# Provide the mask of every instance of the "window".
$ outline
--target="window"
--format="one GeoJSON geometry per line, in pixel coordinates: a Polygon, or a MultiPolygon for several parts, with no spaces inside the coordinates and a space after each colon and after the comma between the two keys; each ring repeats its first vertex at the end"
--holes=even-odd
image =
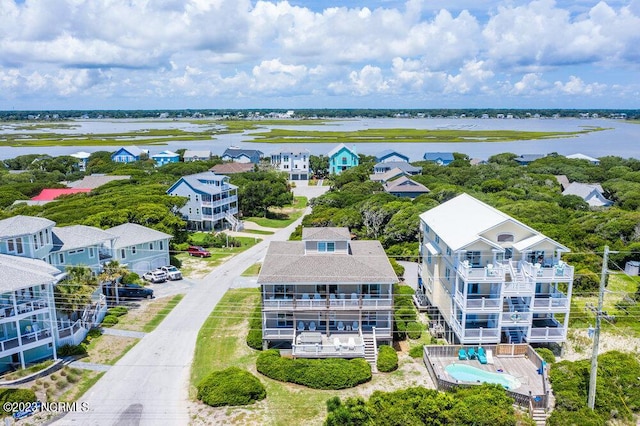
{"type": "Polygon", "coordinates": [[[49,229],[46,229],[45,232],[46,239],[46,243],[49,244],[50,242],[50,238],[49,229]]]}
{"type": "Polygon", "coordinates": [[[430,251],[427,251],[427,263],[430,264],[432,263],[432,255],[430,251]]]}
{"type": "Polygon", "coordinates": [[[430,232],[430,228],[426,223],[424,226],[424,233],[427,234],[430,232]]]}
{"type": "Polygon", "coordinates": [[[318,242],[317,244],[317,248],[318,252],[334,252],[335,250],[335,242],[318,242]]]}
{"type": "Polygon", "coordinates": [[[24,253],[23,246],[23,242],[21,237],[16,239],[16,251],[18,254],[22,254],[24,253]]]}
{"type": "Polygon", "coordinates": [[[125,249],[121,249],[121,257],[122,259],[126,258],[126,251],[125,249]]]}
{"type": "Polygon", "coordinates": [[[34,243],[34,247],[37,251],[38,247],[38,242],[37,237],[34,233],[33,238],[34,243]]]}
{"type": "Polygon", "coordinates": [[[538,263],[542,264],[544,263],[545,253],[544,251],[535,251],[527,254],[527,261],[531,263],[538,263]]]}
{"type": "Polygon", "coordinates": [[[468,294],[478,294],[479,290],[479,288],[478,283],[470,283],[468,286],[468,294]]]}
{"type": "Polygon", "coordinates": [[[446,266],[445,271],[445,278],[448,280],[446,281],[450,281],[451,272],[448,266],[447,268],[446,266]]]}
{"type": "Polygon", "coordinates": [[[14,252],[15,250],[15,243],[13,239],[9,239],[8,241],[7,239],[7,243],[8,251],[10,252],[14,252]]]}
{"type": "Polygon", "coordinates": [[[58,253],[58,263],[60,264],[64,264],[65,262],[64,257],[64,253],[58,253]]]}
{"type": "Polygon", "coordinates": [[[514,240],[514,235],[512,234],[499,234],[497,237],[497,241],[498,243],[505,242],[513,242],[514,240]]]}
{"type": "Polygon", "coordinates": [[[472,266],[476,266],[476,267],[481,265],[481,252],[479,251],[468,251],[466,254],[466,258],[472,266]]]}
{"type": "Polygon", "coordinates": [[[440,243],[440,239],[438,235],[436,235],[435,238],[435,243],[438,244],[440,243]]]}
{"type": "Polygon", "coordinates": [[[136,254],[136,246],[132,246],[131,248],[131,252],[132,254],[136,254]]]}
{"type": "Polygon", "coordinates": [[[159,246],[160,250],[163,250],[163,241],[159,241],[159,246]]]}
{"type": "Polygon", "coordinates": [[[43,234],[41,230],[39,233],[39,238],[40,244],[41,246],[45,244],[44,243],[43,234]]]}
{"type": "Polygon", "coordinates": [[[347,157],[344,157],[343,155],[342,160],[342,164],[345,165],[347,164],[347,157]]]}
{"type": "Polygon", "coordinates": [[[448,247],[447,246],[446,253],[448,256],[451,256],[452,253],[450,248],[448,247]]]}
{"type": "Polygon", "coordinates": [[[152,251],[154,250],[153,243],[149,243],[149,250],[152,251]]]}
{"type": "Polygon", "coordinates": [[[90,247],[88,252],[90,258],[94,258],[95,256],[95,249],[94,247],[90,247]]]}

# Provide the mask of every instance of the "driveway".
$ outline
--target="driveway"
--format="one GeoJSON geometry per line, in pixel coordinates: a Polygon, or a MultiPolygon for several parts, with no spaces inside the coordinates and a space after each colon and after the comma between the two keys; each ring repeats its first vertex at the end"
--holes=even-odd
{"type": "Polygon", "coordinates": [[[247,267],[261,260],[265,255],[270,240],[286,240],[302,219],[298,219],[295,223],[273,235],[264,236],[264,241],[231,259],[215,269],[202,280],[195,280],[185,297],[153,332],[148,334],[108,371],[80,400],[89,404],[88,412],[71,412],[54,424],[65,425],[187,425],[190,421],[185,403],[188,399],[190,371],[198,332],[206,319],[227,290],[247,267]]]}

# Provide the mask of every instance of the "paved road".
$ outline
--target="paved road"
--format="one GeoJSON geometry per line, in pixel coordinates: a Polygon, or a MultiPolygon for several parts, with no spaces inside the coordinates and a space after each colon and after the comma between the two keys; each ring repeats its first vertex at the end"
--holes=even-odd
{"type": "Polygon", "coordinates": [[[90,409],[85,413],[70,413],[55,423],[61,425],[186,425],[189,421],[186,405],[191,364],[198,332],[207,317],[233,282],[246,268],[264,257],[270,240],[286,240],[300,220],[271,236],[265,236],[265,241],[238,255],[217,268],[201,281],[196,283],[181,302],[153,332],[148,334],[106,373],[80,400],[88,402],[90,409]]]}

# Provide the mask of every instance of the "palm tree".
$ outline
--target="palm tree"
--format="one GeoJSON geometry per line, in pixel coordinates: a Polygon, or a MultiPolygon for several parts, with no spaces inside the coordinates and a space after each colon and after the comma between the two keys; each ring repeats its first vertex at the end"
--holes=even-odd
{"type": "Polygon", "coordinates": [[[65,279],[57,284],[54,289],[54,294],[56,309],[70,316],[74,313],[80,311],[86,306],[91,303],[91,296],[98,286],[98,281],[89,268],[81,266],[73,266],[67,268],[67,275],[65,279]]]}
{"type": "Polygon", "coordinates": [[[116,304],[120,303],[119,302],[118,295],[118,286],[124,276],[131,272],[124,266],[120,265],[118,261],[112,261],[104,265],[103,272],[98,276],[98,280],[102,283],[106,283],[115,284],[115,292],[116,304]]]}

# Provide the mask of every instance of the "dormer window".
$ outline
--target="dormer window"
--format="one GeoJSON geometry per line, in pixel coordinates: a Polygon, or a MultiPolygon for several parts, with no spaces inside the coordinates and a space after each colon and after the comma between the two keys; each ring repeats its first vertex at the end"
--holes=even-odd
{"type": "Polygon", "coordinates": [[[514,240],[514,235],[512,234],[499,234],[497,237],[497,242],[500,243],[509,242],[513,242],[514,240]]]}
{"type": "Polygon", "coordinates": [[[317,244],[317,248],[318,252],[335,252],[335,242],[318,242],[317,244]]]}

